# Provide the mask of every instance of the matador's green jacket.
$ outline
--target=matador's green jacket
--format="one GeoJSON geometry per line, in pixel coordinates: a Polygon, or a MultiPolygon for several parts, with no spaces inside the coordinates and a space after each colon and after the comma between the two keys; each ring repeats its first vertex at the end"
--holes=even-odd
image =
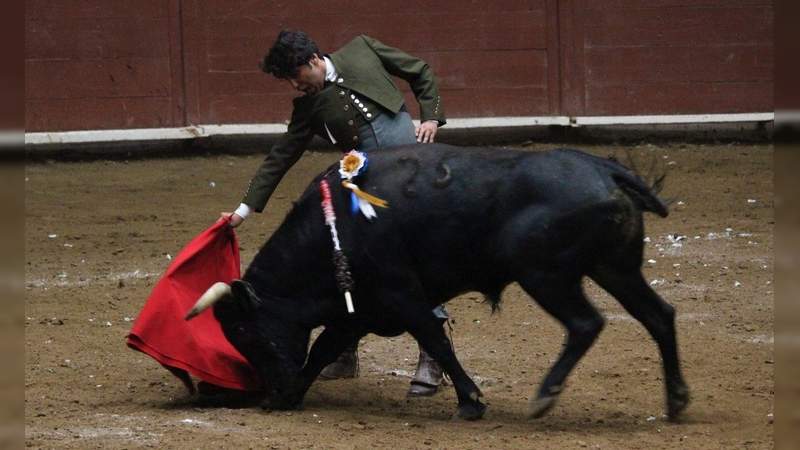
{"type": "Polygon", "coordinates": [[[372,120],[383,110],[395,114],[400,111],[404,103],[403,95],[394,84],[390,75],[400,77],[409,83],[420,106],[421,120],[437,120],[441,127],[446,121],[434,74],[426,62],[386,45],[363,34],[329,56],[338,74],[337,80],[313,95],[304,95],[294,99],[292,116],[287,131],[274,146],[250,182],[242,202],[257,212],[261,212],[281,179],[289,169],[300,157],[315,134],[335,143],[342,151],[347,151],[359,145],[359,125],[372,120]]]}

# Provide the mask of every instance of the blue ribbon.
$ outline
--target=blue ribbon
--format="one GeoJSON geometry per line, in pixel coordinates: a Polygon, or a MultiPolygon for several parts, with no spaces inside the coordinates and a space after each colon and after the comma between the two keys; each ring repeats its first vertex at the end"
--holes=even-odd
{"type": "Polygon", "coordinates": [[[358,214],[360,210],[359,205],[359,199],[355,194],[354,192],[350,191],[351,204],[351,208],[350,208],[352,215],[356,215],[358,214]]]}

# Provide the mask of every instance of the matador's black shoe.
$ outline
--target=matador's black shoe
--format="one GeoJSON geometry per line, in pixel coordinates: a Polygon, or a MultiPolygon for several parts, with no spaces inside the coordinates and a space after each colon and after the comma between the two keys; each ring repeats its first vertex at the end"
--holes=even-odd
{"type": "Polygon", "coordinates": [[[346,349],[337,359],[337,360],[325,367],[320,374],[318,378],[325,380],[355,378],[358,376],[359,370],[359,365],[357,351],[354,347],[351,349],[346,349]]]}
{"type": "Polygon", "coordinates": [[[407,394],[410,397],[422,397],[431,396],[437,393],[443,379],[443,372],[441,366],[430,356],[424,350],[420,349],[419,359],[416,371],[407,394]]]}

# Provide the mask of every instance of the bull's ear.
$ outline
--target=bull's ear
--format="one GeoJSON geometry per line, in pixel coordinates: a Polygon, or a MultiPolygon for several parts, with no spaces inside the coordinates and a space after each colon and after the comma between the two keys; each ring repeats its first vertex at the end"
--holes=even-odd
{"type": "Polygon", "coordinates": [[[235,280],[231,282],[231,292],[236,303],[246,311],[251,312],[257,310],[261,304],[261,300],[257,295],[251,285],[247,281],[241,280],[235,280]]]}

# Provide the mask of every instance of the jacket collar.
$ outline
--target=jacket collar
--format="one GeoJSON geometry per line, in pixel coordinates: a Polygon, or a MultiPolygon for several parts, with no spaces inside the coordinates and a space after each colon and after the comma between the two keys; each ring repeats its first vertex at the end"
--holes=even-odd
{"type": "Polygon", "coordinates": [[[323,56],[323,59],[326,65],[326,69],[325,80],[329,82],[335,82],[338,76],[338,73],[335,66],[331,60],[328,56],[323,56]]]}
{"type": "Polygon", "coordinates": [[[345,59],[340,55],[340,51],[337,51],[325,56],[331,61],[336,73],[336,79],[330,81],[349,89],[354,89],[354,83],[358,78],[348,66],[345,59]],[[343,79],[341,83],[338,82],[339,79],[343,79]]]}

